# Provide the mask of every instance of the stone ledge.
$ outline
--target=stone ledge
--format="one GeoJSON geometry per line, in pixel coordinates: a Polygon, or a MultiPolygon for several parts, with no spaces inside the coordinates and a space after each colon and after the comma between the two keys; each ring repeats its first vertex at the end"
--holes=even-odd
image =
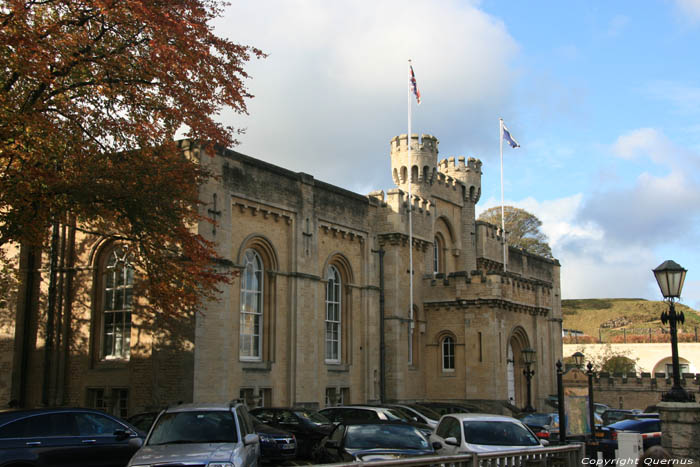
{"type": "Polygon", "coordinates": [[[271,362],[267,361],[263,362],[248,362],[242,361],[244,362],[240,362],[241,368],[244,372],[267,372],[271,371],[271,362]]]}

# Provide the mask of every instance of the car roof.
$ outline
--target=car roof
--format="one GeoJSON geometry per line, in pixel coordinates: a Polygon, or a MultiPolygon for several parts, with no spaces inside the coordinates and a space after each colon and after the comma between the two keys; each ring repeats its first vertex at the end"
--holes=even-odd
{"type": "Polygon", "coordinates": [[[206,410],[215,411],[213,410],[228,411],[236,407],[244,405],[240,403],[228,404],[230,403],[188,403],[184,404],[180,404],[168,407],[165,411],[169,413],[176,412],[186,412],[206,410]]]}
{"type": "Polygon", "coordinates": [[[367,422],[369,421],[355,420],[351,420],[343,422],[342,425],[348,426],[355,425],[397,425],[410,427],[415,428],[413,425],[401,420],[378,420],[367,422]]]}
{"type": "Polygon", "coordinates": [[[97,409],[74,407],[55,407],[51,408],[43,408],[21,409],[11,408],[13,409],[0,409],[0,426],[8,422],[30,416],[44,414],[68,412],[83,412],[96,413],[113,418],[118,418],[108,413],[97,409]]]}
{"type": "Polygon", "coordinates": [[[452,417],[457,419],[461,421],[497,421],[510,422],[520,424],[521,421],[509,416],[495,414],[475,413],[455,413],[453,414],[447,414],[442,416],[442,418],[448,417],[452,417]]]}
{"type": "Polygon", "coordinates": [[[607,428],[611,428],[617,430],[624,430],[632,428],[641,428],[649,426],[653,426],[655,427],[659,425],[661,419],[655,418],[646,418],[642,419],[628,419],[624,420],[608,425],[607,428]]]}
{"type": "Polygon", "coordinates": [[[363,405],[344,405],[338,406],[328,407],[322,410],[337,409],[352,409],[369,410],[374,411],[391,409],[392,407],[385,406],[363,405]]]}

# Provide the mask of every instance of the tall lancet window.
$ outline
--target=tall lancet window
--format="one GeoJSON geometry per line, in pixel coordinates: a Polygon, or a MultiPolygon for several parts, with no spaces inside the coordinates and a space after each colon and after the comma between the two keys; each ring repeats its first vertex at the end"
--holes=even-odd
{"type": "Polygon", "coordinates": [[[240,317],[240,360],[258,361],[262,359],[262,343],[263,293],[263,271],[261,258],[255,250],[247,249],[244,255],[244,269],[242,273],[241,284],[240,317]]]}
{"type": "Polygon", "coordinates": [[[131,262],[131,257],[127,250],[118,246],[112,250],[105,265],[103,321],[102,331],[102,357],[108,359],[120,358],[128,360],[130,352],[131,314],[133,296],[134,268],[131,262]]]}
{"type": "Polygon", "coordinates": [[[325,339],[325,361],[329,363],[339,363],[341,360],[341,330],[342,322],[341,281],[341,277],[336,267],[332,265],[328,267],[326,278],[326,317],[325,322],[326,326],[325,339]]]}

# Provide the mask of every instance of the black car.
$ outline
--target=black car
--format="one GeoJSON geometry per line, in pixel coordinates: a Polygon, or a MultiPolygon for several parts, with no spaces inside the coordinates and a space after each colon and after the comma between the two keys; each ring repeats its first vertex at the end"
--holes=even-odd
{"type": "Polygon", "coordinates": [[[77,408],[46,408],[23,410],[0,410],[0,466],[17,465],[37,467],[50,466],[89,466],[124,467],[143,443],[144,434],[133,426],[122,420],[97,410],[77,408]]]}
{"type": "Polygon", "coordinates": [[[293,434],[287,431],[276,428],[263,423],[255,416],[251,416],[253,423],[253,428],[260,438],[261,456],[263,461],[274,461],[295,458],[297,453],[297,445],[296,440],[293,434]]]}
{"type": "Polygon", "coordinates": [[[301,408],[274,408],[263,407],[253,409],[249,412],[260,420],[264,424],[287,431],[293,434],[297,442],[297,456],[304,458],[310,457],[313,450],[321,441],[326,436],[330,433],[333,428],[332,424],[327,418],[312,410],[301,408]]]}
{"type": "Polygon", "coordinates": [[[440,414],[441,416],[452,413],[474,413],[483,412],[478,407],[466,404],[447,402],[420,402],[419,405],[426,407],[440,414]]]}
{"type": "Polygon", "coordinates": [[[605,459],[611,459],[615,458],[615,450],[618,449],[618,431],[636,432],[642,434],[643,448],[645,450],[652,446],[661,444],[661,430],[660,419],[646,419],[626,419],[601,428],[596,434],[599,442],[599,450],[602,452],[605,459]]]}
{"type": "Polygon", "coordinates": [[[365,405],[352,405],[348,406],[338,406],[322,409],[319,413],[323,415],[335,424],[360,423],[371,423],[379,421],[399,421],[407,423],[415,427],[426,437],[432,433],[433,428],[429,425],[417,421],[414,417],[398,407],[365,405]]]}
{"type": "Polygon", "coordinates": [[[140,430],[145,433],[148,433],[159,413],[160,412],[144,412],[126,418],[126,421],[140,430]]]}
{"type": "Polygon", "coordinates": [[[416,428],[404,422],[398,421],[378,421],[371,423],[339,423],[333,431],[321,444],[314,457],[315,463],[352,462],[364,462],[423,456],[435,455],[435,450],[441,447],[440,443],[431,444],[425,436],[416,428]]]}
{"type": "Polygon", "coordinates": [[[641,413],[641,410],[617,409],[609,409],[604,411],[602,415],[602,425],[605,426],[624,420],[634,418],[636,414],[641,413]]]}
{"type": "Polygon", "coordinates": [[[533,431],[538,438],[542,439],[551,440],[551,439],[558,440],[559,432],[559,414],[555,412],[536,412],[534,413],[529,413],[519,417],[520,421],[533,431]]]}

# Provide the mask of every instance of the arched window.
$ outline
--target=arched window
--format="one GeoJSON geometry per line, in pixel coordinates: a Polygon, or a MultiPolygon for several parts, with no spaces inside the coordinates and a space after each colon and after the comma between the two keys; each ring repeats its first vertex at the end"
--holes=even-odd
{"type": "Polygon", "coordinates": [[[442,247],[440,239],[437,235],[434,239],[433,254],[433,274],[438,274],[440,271],[441,263],[440,258],[442,247]]]}
{"type": "Polygon", "coordinates": [[[129,252],[120,246],[116,246],[109,254],[105,265],[104,274],[102,326],[102,345],[101,354],[103,358],[110,359],[119,358],[128,360],[130,352],[131,314],[133,295],[134,270],[129,252]]]}
{"type": "Polygon", "coordinates": [[[263,264],[259,254],[253,248],[245,251],[243,261],[244,269],[241,276],[240,325],[240,360],[252,360],[257,361],[262,359],[263,293],[263,264]]]}
{"type": "Polygon", "coordinates": [[[454,371],[455,367],[455,346],[454,339],[450,336],[445,336],[442,341],[441,347],[442,349],[442,371],[454,371]]]}
{"type": "Polygon", "coordinates": [[[341,277],[336,267],[331,264],[328,268],[326,276],[326,317],[325,322],[326,326],[325,339],[325,361],[329,363],[339,363],[341,359],[341,336],[342,324],[341,281],[341,277]]]}

